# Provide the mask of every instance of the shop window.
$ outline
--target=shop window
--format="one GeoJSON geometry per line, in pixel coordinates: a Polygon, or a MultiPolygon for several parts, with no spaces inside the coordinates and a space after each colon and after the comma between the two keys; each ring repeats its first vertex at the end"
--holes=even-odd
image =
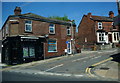
{"type": "Polygon", "coordinates": [[[56,40],[48,40],[48,52],[57,52],[57,45],[56,40]]]}
{"type": "Polygon", "coordinates": [[[29,20],[25,21],[25,32],[32,32],[32,21],[27,21],[29,20]]]}
{"type": "Polygon", "coordinates": [[[49,27],[49,33],[51,34],[55,34],[55,25],[54,24],[50,24],[49,27]]]}
{"type": "Polygon", "coordinates": [[[34,57],[35,55],[35,51],[34,47],[23,47],[23,57],[34,57]]]}

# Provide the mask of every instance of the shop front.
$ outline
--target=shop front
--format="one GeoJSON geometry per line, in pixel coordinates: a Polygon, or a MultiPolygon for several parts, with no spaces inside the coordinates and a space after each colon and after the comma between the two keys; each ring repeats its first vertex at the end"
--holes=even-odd
{"type": "Polygon", "coordinates": [[[2,63],[5,63],[11,65],[17,64],[21,64],[27,62],[35,61],[40,60],[44,58],[44,53],[43,48],[44,48],[43,44],[44,45],[43,43],[45,42],[45,38],[35,37],[31,36],[33,37],[28,36],[30,37],[24,36],[17,36],[13,37],[7,37],[4,41],[3,39],[2,46],[3,44],[2,49],[2,63]]]}

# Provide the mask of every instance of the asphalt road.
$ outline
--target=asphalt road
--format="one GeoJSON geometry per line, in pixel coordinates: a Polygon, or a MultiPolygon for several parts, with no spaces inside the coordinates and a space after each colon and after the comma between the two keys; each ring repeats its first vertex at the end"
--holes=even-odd
{"type": "Polygon", "coordinates": [[[86,52],[78,54],[71,56],[67,56],[63,58],[59,59],[52,60],[41,63],[36,64],[32,65],[19,67],[14,69],[7,70],[2,72],[3,73],[2,76],[3,81],[104,81],[108,79],[103,79],[93,78],[89,76],[88,75],[86,71],[86,68],[96,63],[106,59],[110,57],[112,55],[117,53],[119,52],[115,49],[111,49],[111,50],[98,51],[94,52],[86,52]]]}

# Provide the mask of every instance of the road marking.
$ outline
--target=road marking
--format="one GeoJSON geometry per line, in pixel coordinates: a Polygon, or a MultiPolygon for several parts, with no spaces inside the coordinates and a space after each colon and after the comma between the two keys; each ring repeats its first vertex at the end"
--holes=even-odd
{"type": "Polygon", "coordinates": [[[107,59],[99,62],[95,64],[91,65],[93,66],[96,66],[105,62],[113,59],[112,57],[111,57],[107,59]]]}
{"type": "Polygon", "coordinates": [[[49,71],[58,67],[63,66],[63,64],[61,64],[56,66],[55,66],[51,68],[44,71],[45,72],[49,71]]]}
{"type": "MultiPolygon", "coordinates": [[[[113,59],[112,57],[109,58],[104,60],[92,65],[94,67],[103,63],[113,59]]],[[[89,77],[96,77],[91,73],[91,69],[93,68],[88,68],[90,67],[86,68],[85,72],[86,72],[89,77]]]]}

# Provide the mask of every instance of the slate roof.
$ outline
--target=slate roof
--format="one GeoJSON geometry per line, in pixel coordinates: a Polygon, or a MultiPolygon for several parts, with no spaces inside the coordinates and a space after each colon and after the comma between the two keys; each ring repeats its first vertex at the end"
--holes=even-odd
{"type": "Polygon", "coordinates": [[[113,18],[111,18],[103,16],[91,16],[90,20],[91,19],[97,21],[102,21],[113,22],[113,18]]]}
{"type": "MultiPolygon", "coordinates": [[[[71,25],[71,22],[59,20],[47,18],[46,17],[42,17],[42,16],[31,13],[25,13],[27,14],[14,15],[10,15],[10,17],[17,17],[29,19],[34,20],[46,22],[60,24],[67,25],[71,25]]],[[[75,25],[75,23],[72,24],[75,25]]]]}

